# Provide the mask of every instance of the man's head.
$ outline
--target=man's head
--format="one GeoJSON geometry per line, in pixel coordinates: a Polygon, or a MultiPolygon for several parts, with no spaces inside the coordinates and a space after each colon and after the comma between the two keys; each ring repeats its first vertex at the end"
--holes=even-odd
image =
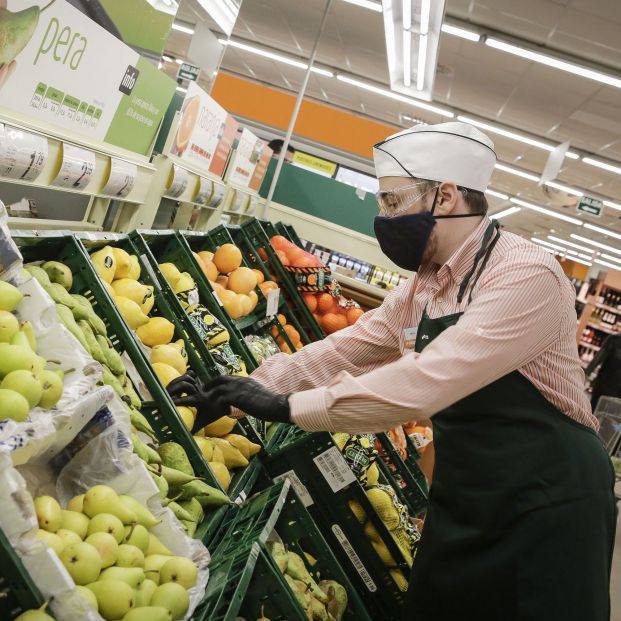
{"type": "MultiPolygon", "coordinates": [[[[285,142],[281,139],[273,139],[268,143],[268,147],[273,150],[273,155],[277,157],[280,153],[285,142]]],[[[295,148],[288,144],[287,151],[285,157],[285,161],[291,162],[293,158],[295,152],[295,148]]]]}

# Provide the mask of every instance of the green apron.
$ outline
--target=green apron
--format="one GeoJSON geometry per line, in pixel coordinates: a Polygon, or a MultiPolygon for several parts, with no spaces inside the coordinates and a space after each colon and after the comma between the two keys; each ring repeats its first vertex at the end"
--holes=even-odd
{"type": "MultiPolygon", "coordinates": [[[[427,517],[411,575],[404,616],[406,621],[609,621],[609,584],[616,523],[613,467],[596,433],[559,412],[519,371],[513,371],[433,416],[434,443],[436,458],[427,517]]],[[[431,319],[425,312],[418,327],[415,349],[418,353],[445,329],[456,324],[462,313],[431,319]]],[[[480,259],[485,257],[473,286],[480,275],[499,236],[499,231],[493,241],[487,233],[474,266],[459,290],[462,297],[480,259]]]]}

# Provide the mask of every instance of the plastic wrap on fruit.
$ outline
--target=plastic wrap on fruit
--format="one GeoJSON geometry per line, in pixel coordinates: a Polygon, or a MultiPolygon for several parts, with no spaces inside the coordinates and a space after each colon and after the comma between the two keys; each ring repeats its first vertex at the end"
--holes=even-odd
{"type": "Polygon", "coordinates": [[[0,200],[0,278],[7,280],[13,279],[17,276],[18,272],[22,265],[22,257],[16,245],[12,239],[8,227],[8,216],[4,204],[0,200]]]}
{"type": "Polygon", "coordinates": [[[191,307],[198,304],[199,300],[199,295],[198,291],[196,287],[193,287],[186,290],[176,292],[176,295],[184,309],[191,307]]]}
{"type": "Polygon", "coordinates": [[[228,343],[224,343],[209,350],[222,374],[232,375],[241,373],[245,370],[241,358],[235,354],[228,343]]]}
{"type": "Polygon", "coordinates": [[[405,534],[413,557],[421,537],[421,534],[412,517],[409,513],[408,507],[401,503],[392,486],[379,484],[373,487],[373,489],[382,490],[387,493],[391,501],[399,515],[399,527],[390,530],[394,531],[399,530],[405,534]]]}
{"type": "Polygon", "coordinates": [[[335,443],[341,451],[350,468],[356,477],[363,486],[367,486],[367,476],[369,469],[375,462],[378,456],[378,452],[374,445],[375,439],[375,434],[359,434],[351,435],[343,433],[337,433],[332,437],[335,443]]]}
{"type": "Polygon", "coordinates": [[[210,347],[214,347],[229,341],[230,337],[228,330],[221,324],[217,318],[213,316],[207,308],[200,304],[195,304],[186,308],[186,314],[204,342],[210,347]]]}
{"type": "Polygon", "coordinates": [[[271,336],[248,335],[244,339],[257,363],[260,364],[273,355],[280,353],[280,351],[276,343],[271,336]]]}

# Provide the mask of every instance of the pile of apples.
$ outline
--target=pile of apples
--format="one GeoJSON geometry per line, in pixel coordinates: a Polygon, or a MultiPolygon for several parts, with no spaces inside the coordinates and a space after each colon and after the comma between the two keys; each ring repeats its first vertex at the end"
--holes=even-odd
{"type": "Polygon", "coordinates": [[[173,621],[183,618],[189,607],[189,590],[196,584],[199,569],[190,559],[175,555],[149,530],[161,523],[139,502],[129,495],[119,495],[108,485],[96,485],[83,494],[70,500],[64,510],[52,496],[39,496],[33,500],[39,526],[36,536],[53,549],[75,583],[79,595],[107,621],[173,621]]]}

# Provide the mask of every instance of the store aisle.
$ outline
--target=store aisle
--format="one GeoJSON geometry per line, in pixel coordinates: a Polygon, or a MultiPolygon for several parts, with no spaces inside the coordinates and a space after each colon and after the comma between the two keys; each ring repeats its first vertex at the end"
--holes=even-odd
{"type": "MultiPolygon", "coordinates": [[[[617,526],[615,550],[613,559],[611,585],[611,594],[612,602],[611,621],[621,621],[621,513],[618,518],[617,526]]],[[[617,494],[621,493],[621,483],[617,483],[617,494]]]]}

